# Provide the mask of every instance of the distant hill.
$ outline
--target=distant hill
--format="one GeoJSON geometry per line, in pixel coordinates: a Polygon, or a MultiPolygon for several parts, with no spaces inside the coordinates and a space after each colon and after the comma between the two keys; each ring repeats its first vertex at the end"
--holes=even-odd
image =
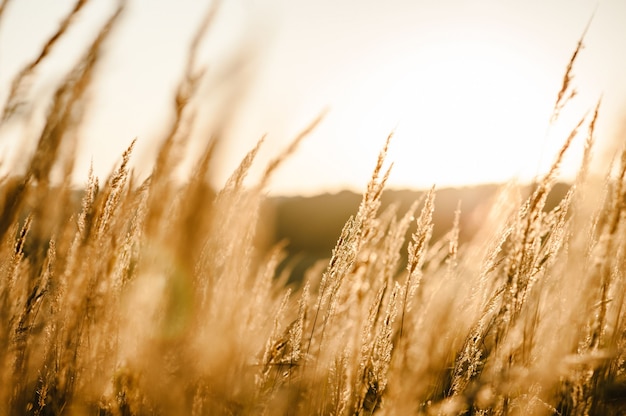
{"type": "MultiPolygon", "coordinates": [[[[362,195],[347,191],[343,191],[335,194],[323,194],[311,197],[277,197],[269,199],[265,208],[265,218],[272,217],[269,223],[273,231],[273,241],[287,240],[288,244],[287,249],[289,256],[283,266],[294,267],[293,275],[296,279],[302,276],[305,270],[319,260],[329,257],[344,225],[350,216],[356,214],[362,195]]],[[[457,203],[461,200],[460,234],[459,238],[461,243],[468,240],[476,230],[475,212],[479,207],[488,205],[502,185],[490,184],[470,187],[437,189],[435,203],[433,241],[441,238],[452,226],[457,203]]],[[[423,195],[425,191],[399,190],[388,190],[383,193],[381,211],[393,203],[399,204],[398,214],[402,215],[407,211],[412,203],[423,195]]],[[[559,202],[569,189],[569,185],[562,183],[556,185],[550,195],[547,209],[551,208],[559,202]]],[[[415,225],[408,231],[413,233],[415,225]]],[[[525,191],[530,193],[530,186],[525,191]]]]}
{"type": "MultiPolygon", "coordinates": [[[[348,191],[343,191],[335,194],[322,194],[310,197],[272,197],[267,199],[262,207],[257,242],[260,247],[270,246],[280,241],[286,241],[287,258],[280,268],[292,268],[292,278],[297,279],[301,278],[305,270],[319,260],[329,258],[344,225],[351,215],[356,214],[363,195],[348,191]]],[[[451,229],[457,204],[461,200],[460,233],[459,237],[461,244],[471,238],[480,224],[480,212],[480,207],[488,208],[493,198],[502,185],[490,184],[470,187],[437,189],[435,202],[433,240],[438,240],[451,229]]],[[[398,207],[398,216],[404,215],[414,201],[419,200],[426,191],[402,190],[388,190],[383,193],[381,211],[385,210],[390,204],[395,203],[398,207]]],[[[560,183],[555,186],[548,199],[547,209],[554,207],[563,197],[569,188],[568,184],[560,183]]],[[[44,250],[47,245],[48,234],[44,231],[40,237],[30,239],[27,243],[26,251],[44,250]]],[[[78,189],[71,193],[72,204],[79,210],[84,190],[78,189]]],[[[3,183],[10,191],[20,184],[14,180],[3,183]]],[[[7,201],[0,201],[0,207],[11,203],[11,192],[7,192],[7,201]]],[[[24,208],[22,219],[29,212],[28,208],[24,208]]],[[[43,231],[51,227],[39,224],[43,231]]],[[[415,229],[414,223],[407,233],[412,233],[415,229]]],[[[55,192],[51,191],[48,197],[55,198],[55,192]]],[[[531,187],[527,185],[525,192],[530,193],[531,187]]],[[[35,230],[31,234],[37,236],[39,231],[35,230]]],[[[208,188],[206,192],[214,192],[208,188]]]]}

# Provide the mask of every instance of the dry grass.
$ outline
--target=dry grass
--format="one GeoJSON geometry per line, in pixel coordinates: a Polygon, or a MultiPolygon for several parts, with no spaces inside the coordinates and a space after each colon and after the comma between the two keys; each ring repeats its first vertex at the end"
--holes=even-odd
{"type": "MultiPolygon", "coordinates": [[[[35,152],[24,175],[3,178],[0,191],[0,414],[68,415],[225,414],[274,415],[347,414],[616,415],[626,412],[625,234],[626,149],[600,194],[587,176],[599,106],[576,126],[549,170],[537,183],[531,196],[523,201],[515,185],[504,187],[481,229],[469,244],[458,246],[459,212],[450,232],[441,242],[431,242],[435,188],[403,214],[392,208],[380,213],[381,197],[390,170],[384,167],[388,141],[381,152],[357,213],[347,221],[326,266],[310,269],[301,285],[288,287],[275,273],[285,254],[282,244],[265,251],[255,243],[260,205],[269,177],[318,122],[314,121],[268,168],[257,186],[245,188],[242,183],[263,141],[249,153],[223,189],[213,193],[208,180],[214,141],[208,144],[189,182],[177,186],[171,181],[194,119],[193,92],[203,73],[195,68],[195,51],[216,10],[210,9],[197,35],[174,105],[176,116],[157,156],[154,172],[147,181],[138,185],[129,172],[132,143],[117,168],[103,184],[91,174],[79,205],[69,185],[73,159],[60,156],[74,145],[84,97],[102,47],[123,8],[123,2],[55,94],[35,152]],[[545,209],[546,200],[556,180],[563,155],[584,126],[588,137],[579,175],[566,197],[551,211],[545,209]],[[417,229],[410,238],[407,265],[400,264],[407,231],[415,220],[417,229]],[[51,184],[51,171],[61,166],[64,177],[60,184],[51,184]]],[[[79,1],[38,57],[16,76],[2,120],[12,117],[27,84],[85,2],[79,1]]],[[[571,73],[582,39],[568,66],[555,106],[555,118],[570,94],[571,73]]]]}

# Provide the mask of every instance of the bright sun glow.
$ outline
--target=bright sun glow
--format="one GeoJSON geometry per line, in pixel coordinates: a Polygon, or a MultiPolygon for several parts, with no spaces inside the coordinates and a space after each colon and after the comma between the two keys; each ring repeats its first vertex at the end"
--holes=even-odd
{"type": "MultiPolygon", "coordinates": [[[[268,137],[253,168],[259,171],[305,126],[325,108],[331,109],[324,121],[279,170],[270,185],[270,192],[278,194],[312,194],[345,189],[362,190],[385,138],[394,131],[388,161],[395,163],[387,187],[400,188],[459,186],[516,179],[525,182],[546,170],[560,145],[585,112],[603,95],[600,125],[612,110],[616,120],[623,105],[626,27],[623,23],[626,1],[606,0],[597,10],[572,75],[580,95],[556,126],[547,126],[569,57],[596,6],[596,1],[504,2],[497,0],[461,1],[457,0],[376,2],[319,0],[315,2],[270,0],[263,2],[227,2],[203,45],[199,65],[208,68],[199,96],[198,126],[191,139],[191,154],[205,144],[215,124],[223,138],[215,160],[214,184],[220,187],[251,147],[266,133],[268,137]]],[[[81,129],[81,141],[75,173],[77,183],[82,184],[92,163],[97,176],[106,176],[132,138],[139,138],[134,160],[141,175],[150,172],[150,163],[172,115],[172,96],[179,79],[193,28],[204,7],[192,0],[173,2],[135,2],[112,40],[97,77],[88,115],[81,129]]],[[[50,22],[50,28],[34,23],[33,8],[16,1],[0,32],[0,55],[7,61],[0,72],[0,103],[12,77],[56,25],[52,12],[64,12],[57,3],[38,0],[40,20],[50,22]]],[[[93,9],[82,16],[71,39],[52,54],[52,63],[68,68],[84,47],[77,44],[90,38],[89,32],[105,14],[93,9]]],[[[0,130],[0,163],[24,160],[21,147],[15,146],[16,128],[0,130]]],[[[566,180],[576,171],[582,147],[578,138],[562,168],[566,180]]],[[[56,66],[41,69],[41,79],[32,94],[51,93],[56,66]]],[[[45,104],[34,111],[35,121],[43,118],[45,104]]]]}
{"type": "MultiPolygon", "coordinates": [[[[388,159],[394,165],[388,184],[394,188],[424,188],[434,184],[440,187],[504,182],[514,179],[527,183],[548,170],[558,150],[579,120],[595,104],[594,94],[572,102],[553,127],[549,122],[566,66],[580,34],[580,28],[573,27],[570,36],[557,46],[547,46],[547,39],[509,14],[498,19],[474,11],[472,17],[462,16],[462,11],[445,11],[438,22],[419,21],[421,31],[413,36],[420,41],[399,46],[392,40],[365,39],[372,46],[366,51],[345,51],[345,62],[332,63],[344,73],[331,80],[328,94],[331,112],[324,124],[285,167],[281,176],[273,184],[289,193],[297,193],[315,188],[315,183],[325,183],[328,190],[336,191],[346,187],[359,190],[369,173],[377,153],[388,134],[394,132],[388,159]],[[320,156],[316,149],[331,149],[320,156]],[[299,188],[290,184],[298,180],[299,188]]],[[[572,179],[580,161],[582,137],[578,137],[562,166],[562,179],[572,179]]],[[[575,80],[577,91],[590,91],[584,79],[577,76],[575,80]]],[[[323,95],[315,90],[309,96],[323,95]]]]}
{"type": "Polygon", "coordinates": [[[422,181],[413,174],[415,162],[423,164],[418,172],[432,172],[432,176],[423,180],[447,184],[476,183],[501,181],[516,175],[526,176],[537,169],[537,165],[528,166],[528,162],[537,161],[537,149],[544,137],[547,125],[549,106],[553,98],[533,68],[519,57],[508,55],[506,49],[482,43],[459,42],[452,44],[433,45],[432,50],[426,51],[424,60],[395,83],[375,110],[382,125],[397,119],[396,138],[400,152],[396,153],[398,173],[403,177],[397,179],[411,186],[422,181]]]}

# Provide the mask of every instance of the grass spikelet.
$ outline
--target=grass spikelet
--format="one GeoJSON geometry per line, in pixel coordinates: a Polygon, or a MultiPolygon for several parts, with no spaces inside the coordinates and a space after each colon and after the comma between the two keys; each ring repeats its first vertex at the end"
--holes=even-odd
{"type": "MultiPolygon", "coordinates": [[[[345,224],[328,259],[315,263],[301,281],[291,275],[290,244],[264,240],[264,195],[275,172],[322,120],[323,114],[306,126],[283,151],[268,163],[259,180],[249,186],[246,179],[258,155],[264,138],[247,154],[221,189],[214,189],[211,166],[226,122],[222,122],[195,162],[192,176],[185,182],[173,180],[196,122],[204,70],[197,67],[200,45],[215,18],[220,2],[212,3],[192,41],[184,73],[174,97],[174,118],[157,153],[153,174],[140,184],[131,173],[132,142],[102,186],[91,168],[83,190],[72,189],[73,147],[102,47],[120,17],[123,1],[78,63],[57,88],[34,154],[26,160],[27,174],[0,180],[0,321],[6,324],[0,327],[0,413],[39,415],[76,414],[127,415],[211,414],[374,415],[433,414],[620,415],[626,412],[626,222],[626,149],[599,187],[591,166],[601,103],[577,123],[555,156],[552,166],[529,187],[510,182],[473,215],[460,201],[452,219],[443,225],[437,211],[447,198],[433,187],[406,208],[400,200],[383,209],[383,193],[390,174],[385,162],[391,134],[381,150],[358,208],[345,224]],[[586,128],[585,149],[576,181],[565,191],[556,183],[564,156],[586,128]]],[[[24,89],[86,2],[78,1],[56,34],[22,75],[10,101],[20,102],[24,89]]],[[[569,63],[554,107],[553,123],[575,92],[572,72],[583,46],[584,33],[569,63]]]]}
{"type": "Polygon", "coordinates": [[[82,119],[84,105],[83,100],[87,88],[92,81],[94,69],[102,52],[102,47],[122,13],[125,3],[121,1],[117,9],[103,26],[83,57],[70,73],[55,93],[52,105],[49,111],[45,125],[38,141],[37,147],[28,167],[27,176],[33,180],[46,186],[50,179],[50,173],[56,161],[61,158],[60,153],[62,142],[71,155],[75,140],[66,139],[62,137],[70,132],[82,119]],[[73,146],[68,147],[68,143],[73,146]]]}
{"type": "MultiPolygon", "coordinates": [[[[24,66],[13,79],[11,85],[7,100],[0,115],[0,119],[5,122],[18,111],[19,107],[22,103],[23,97],[26,93],[25,89],[30,78],[32,78],[37,68],[50,54],[52,50],[58,42],[64,35],[79,13],[88,2],[88,0],[77,0],[74,6],[62,20],[56,32],[49,38],[41,49],[39,55],[24,66]]],[[[5,0],[0,5],[0,18],[9,1],[5,0]]]]}
{"type": "Polygon", "coordinates": [[[242,189],[243,181],[244,181],[251,166],[265,140],[265,135],[257,143],[246,155],[227,181],[225,186],[220,192],[221,194],[236,191],[242,189]]]}
{"type": "Polygon", "coordinates": [[[404,327],[405,313],[410,308],[412,300],[421,283],[422,274],[421,270],[424,263],[426,250],[432,234],[433,225],[432,220],[434,209],[435,191],[433,186],[427,195],[420,215],[417,221],[417,229],[412,237],[412,241],[409,245],[408,251],[409,255],[407,266],[407,275],[404,287],[404,298],[402,306],[402,311],[400,329],[400,337],[402,338],[404,327]]]}
{"type": "Polygon", "coordinates": [[[99,240],[110,227],[110,220],[115,216],[115,211],[118,206],[129,175],[128,166],[131,154],[137,140],[133,140],[128,148],[123,154],[121,163],[119,167],[109,179],[105,185],[103,198],[104,202],[104,207],[100,210],[101,214],[96,221],[97,225],[96,236],[99,240]]]}
{"type": "Polygon", "coordinates": [[[457,266],[458,255],[459,241],[460,226],[461,208],[461,201],[458,201],[457,207],[455,211],[454,216],[452,227],[450,234],[448,248],[448,257],[446,260],[448,267],[448,274],[452,273],[457,266]]]}
{"type": "Polygon", "coordinates": [[[388,382],[387,375],[391,361],[394,344],[393,336],[395,332],[394,322],[397,315],[398,303],[398,298],[402,292],[402,288],[397,282],[389,297],[386,308],[370,350],[361,376],[360,394],[357,398],[355,410],[354,414],[372,414],[380,407],[385,390],[388,382]]]}
{"type": "Polygon", "coordinates": [[[593,20],[595,13],[593,13],[587,24],[567,65],[560,90],[559,90],[550,121],[550,124],[554,123],[558,118],[562,110],[570,100],[574,98],[577,94],[576,89],[572,87],[573,69],[578,56],[584,47],[583,42],[586,35],[593,20]]]}
{"type": "Polygon", "coordinates": [[[273,174],[283,161],[287,159],[290,155],[294,153],[302,141],[312,133],[315,129],[323,120],[327,111],[323,111],[307,126],[301,131],[297,135],[283,151],[276,157],[268,163],[259,183],[258,188],[262,189],[266,187],[273,174]]]}
{"type": "Polygon", "coordinates": [[[271,393],[283,380],[283,365],[289,365],[292,361],[290,354],[289,337],[290,332],[289,329],[281,331],[281,322],[291,294],[289,290],[284,296],[275,314],[272,331],[267,341],[266,346],[261,362],[261,373],[257,383],[262,391],[268,389],[271,393]]]}
{"type": "MultiPolygon", "coordinates": [[[[28,379],[27,366],[30,360],[30,355],[37,352],[36,347],[28,342],[32,336],[32,332],[37,324],[41,325],[41,322],[37,322],[44,298],[48,291],[50,283],[54,276],[54,270],[56,258],[56,245],[54,240],[51,240],[49,246],[44,266],[40,276],[38,276],[27,286],[28,294],[21,306],[20,314],[14,330],[14,338],[13,342],[15,350],[14,366],[13,371],[13,384],[18,385],[21,380],[28,379]]],[[[17,397],[12,398],[15,401],[17,397]]]]}
{"type": "MultiPolygon", "coordinates": [[[[204,74],[204,70],[196,68],[200,44],[211,26],[221,6],[221,1],[214,1],[207,10],[200,24],[196,29],[188,52],[183,75],[178,84],[173,101],[174,118],[158,150],[150,179],[150,200],[148,204],[148,213],[145,227],[147,233],[157,240],[163,239],[162,234],[166,232],[161,225],[163,216],[167,211],[168,206],[162,203],[163,199],[169,200],[174,198],[175,191],[172,187],[171,181],[175,167],[179,165],[194,122],[196,109],[191,105],[204,74]]],[[[211,142],[206,149],[195,173],[206,173],[210,156],[215,143],[211,142]]]]}
{"type": "Polygon", "coordinates": [[[331,386],[329,404],[325,413],[332,415],[343,415],[348,413],[350,402],[352,395],[352,387],[350,382],[352,377],[351,353],[348,348],[332,362],[329,373],[329,385],[331,386]]]}
{"type": "MultiPolygon", "coordinates": [[[[357,221],[363,224],[363,228],[365,232],[373,231],[371,224],[380,208],[380,200],[387,180],[391,171],[392,165],[381,175],[390,142],[392,138],[392,133],[387,138],[383,147],[378,156],[377,162],[359,207],[356,217],[357,221]]],[[[362,237],[366,240],[369,238],[367,233],[362,237]]]]}
{"type": "Polygon", "coordinates": [[[588,176],[589,167],[592,157],[592,153],[595,141],[595,132],[601,105],[601,98],[595,106],[591,120],[588,126],[585,142],[582,162],[574,183],[577,185],[582,184],[588,176]]]}
{"type": "Polygon", "coordinates": [[[306,354],[308,357],[315,332],[320,312],[325,309],[322,319],[321,337],[318,343],[318,350],[322,347],[326,327],[336,310],[341,286],[346,276],[352,272],[359,252],[375,234],[373,228],[375,221],[375,217],[380,206],[380,200],[385,182],[388,176],[388,170],[381,180],[380,175],[390,139],[390,135],[380,153],[370,181],[364,194],[356,216],[349,219],[344,226],[340,237],[334,249],[328,266],[322,277],[321,281],[306,354]]]}
{"type": "Polygon", "coordinates": [[[221,1],[213,1],[207,10],[200,24],[196,29],[189,48],[184,69],[184,74],[177,87],[174,98],[174,119],[157,154],[153,174],[155,184],[161,180],[167,180],[172,168],[177,165],[181,156],[181,152],[188,137],[188,130],[194,118],[193,113],[189,114],[190,102],[193,98],[195,93],[204,74],[204,70],[196,68],[200,44],[211,26],[221,6],[221,1]],[[186,114],[190,117],[185,119],[186,114]]]}
{"type": "Polygon", "coordinates": [[[413,220],[416,211],[421,201],[416,200],[399,221],[394,221],[390,226],[387,238],[384,242],[383,251],[383,262],[384,266],[383,279],[384,282],[390,282],[392,278],[396,275],[398,266],[400,261],[400,253],[406,239],[406,235],[413,220]]]}
{"type": "MultiPolygon", "coordinates": [[[[325,327],[331,317],[336,307],[336,298],[343,279],[346,273],[350,271],[356,258],[356,252],[360,238],[358,226],[354,218],[350,218],[344,227],[336,246],[327,269],[324,273],[321,280],[314,318],[306,354],[308,355],[313,338],[319,314],[325,308],[321,333],[323,337],[325,327]]],[[[322,338],[318,343],[321,349],[322,338]]]]}
{"type": "Polygon", "coordinates": [[[308,280],[303,288],[300,299],[298,303],[298,314],[295,323],[291,328],[289,332],[290,338],[290,343],[292,350],[290,360],[290,365],[299,365],[302,358],[307,359],[303,355],[302,347],[303,337],[303,333],[306,323],[310,299],[310,283],[308,280]]]}

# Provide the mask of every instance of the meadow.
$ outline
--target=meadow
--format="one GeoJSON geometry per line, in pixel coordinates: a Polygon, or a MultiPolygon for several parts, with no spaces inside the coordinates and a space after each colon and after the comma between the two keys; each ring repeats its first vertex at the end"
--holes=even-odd
{"type": "MultiPolygon", "coordinates": [[[[250,185],[245,180],[263,141],[250,151],[221,190],[212,190],[210,175],[216,141],[209,141],[185,183],[173,180],[194,119],[193,94],[200,79],[195,62],[199,40],[212,20],[209,13],[191,47],[186,69],[173,101],[174,119],[159,148],[151,176],[139,182],[130,169],[133,141],[115,169],[104,181],[90,174],[85,189],[77,193],[72,184],[73,155],[84,103],[105,43],[122,11],[121,5],[53,95],[42,131],[25,168],[1,179],[0,193],[0,414],[13,415],[352,415],[620,415],[626,411],[625,235],[626,149],[601,179],[590,174],[599,104],[574,127],[548,171],[537,177],[528,196],[514,182],[502,187],[472,239],[459,245],[461,205],[448,232],[438,240],[432,239],[436,188],[402,212],[394,205],[381,211],[381,199],[390,170],[385,156],[391,139],[381,139],[381,153],[372,157],[373,172],[358,208],[346,223],[326,261],[309,268],[301,282],[287,283],[289,269],[276,272],[285,256],[284,243],[265,248],[257,239],[265,191],[281,165],[322,119],[313,120],[266,168],[260,179],[250,185]],[[579,174],[555,207],[545,205],[556,183],[561,162],[577,134],[586,136],[579,174]]],[[[2,114],[2,124],[19,120],[23,91],[86,2],[80,0],[38,55],[16,76],[2,114]]],[[[573,94],[572,73],[582,39],[566,67],[562,85],[556,89],[555,120],[573,94]]]]}

